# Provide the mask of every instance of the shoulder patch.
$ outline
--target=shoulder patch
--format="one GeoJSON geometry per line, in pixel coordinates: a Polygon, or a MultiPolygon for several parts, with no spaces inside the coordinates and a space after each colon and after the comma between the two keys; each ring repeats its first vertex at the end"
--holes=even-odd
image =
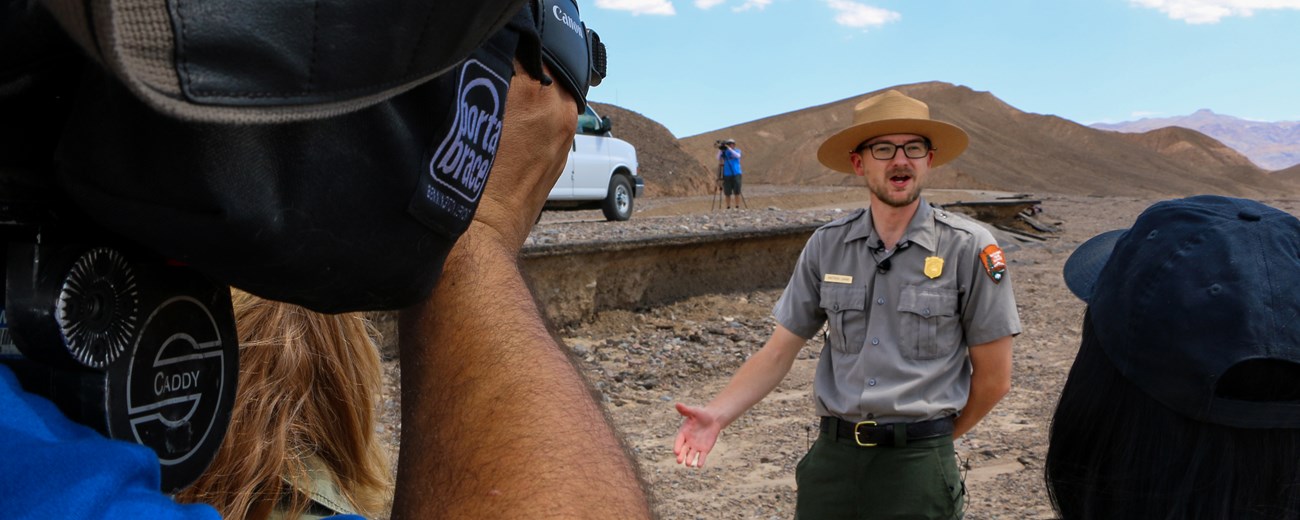
{"type": "Polygon", "coordinates": [[[979,255],[980,261],[989,277],[997,284],[1006,276],[1006,266],[1003,251],[995,244],[990,244],[983,249],[979,255]]]}

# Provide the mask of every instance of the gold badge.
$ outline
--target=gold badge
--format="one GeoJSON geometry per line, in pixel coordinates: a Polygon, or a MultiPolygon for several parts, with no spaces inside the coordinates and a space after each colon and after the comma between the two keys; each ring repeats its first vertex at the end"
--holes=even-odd
{"type": "Polygon", "coordinates": [[[941,275],[944,261],[941,257],[931,256],[925,259],[924,274],[931,279],[935,279],[941,275]]]}
{"type": "Polygon", "coordinates": [[[823,277],[825,282],[846,284],[851,284],[853,280],[853,277],[848,275],[831,274],[827,274],[823,277]]]}

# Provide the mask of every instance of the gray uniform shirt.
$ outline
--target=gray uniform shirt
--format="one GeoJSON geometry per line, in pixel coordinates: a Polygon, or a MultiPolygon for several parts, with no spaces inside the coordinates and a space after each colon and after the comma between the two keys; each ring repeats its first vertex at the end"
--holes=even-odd
{"type": "MultiPolygon", "coordinates": [[[[806,244],[787,287],[772,311],[778,323],[807,340],[829,322],[827,343],[820,358],[813,387],[818,414],[852,421],[873,420],[882,423],[923,421],[958,413],[968,401],[971,374],[968,347],[1019,333],[1021,329],[1010,279],[1004,271],[995,282],[996,270],[987,270],[980,253],[997,243],[981,225],[930,206],[923,200],[895,250],[883,252],[869,212],[864,209],[819,228],[806,244]],[[933,279],[924,272],[928,257],[942,258],[942,267],[933,279]]],[[[999,249],[993,263],[1001,261],[999,249]]]]}

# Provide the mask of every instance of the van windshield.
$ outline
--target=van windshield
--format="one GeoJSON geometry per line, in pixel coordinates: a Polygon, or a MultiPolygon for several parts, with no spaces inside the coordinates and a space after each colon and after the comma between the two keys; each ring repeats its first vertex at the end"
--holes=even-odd
{"type": "Polygon", "coordinates": [[[600,120],[598,115],[588,106],[585,113],[579,115],[577,121],[577,133],[584,134],[598,134],[600,129],[600,120]]]}

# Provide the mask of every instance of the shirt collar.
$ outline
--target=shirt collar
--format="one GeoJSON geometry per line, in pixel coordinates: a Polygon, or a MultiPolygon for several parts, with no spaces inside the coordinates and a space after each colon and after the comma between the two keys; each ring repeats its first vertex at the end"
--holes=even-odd
{"type": "MultiPolygon", "coordinates": [[[[936,251],[936,245],[934,223],[934,210],[922,196],[917,209],[901,239],[926,248],[931,251],[936,251]]],[[[866,238],[871,245],[880,240],[875,230],[871,213],[868,206],[863,217],[856,222],[845,237],[845,243],[866,238]]]]}

